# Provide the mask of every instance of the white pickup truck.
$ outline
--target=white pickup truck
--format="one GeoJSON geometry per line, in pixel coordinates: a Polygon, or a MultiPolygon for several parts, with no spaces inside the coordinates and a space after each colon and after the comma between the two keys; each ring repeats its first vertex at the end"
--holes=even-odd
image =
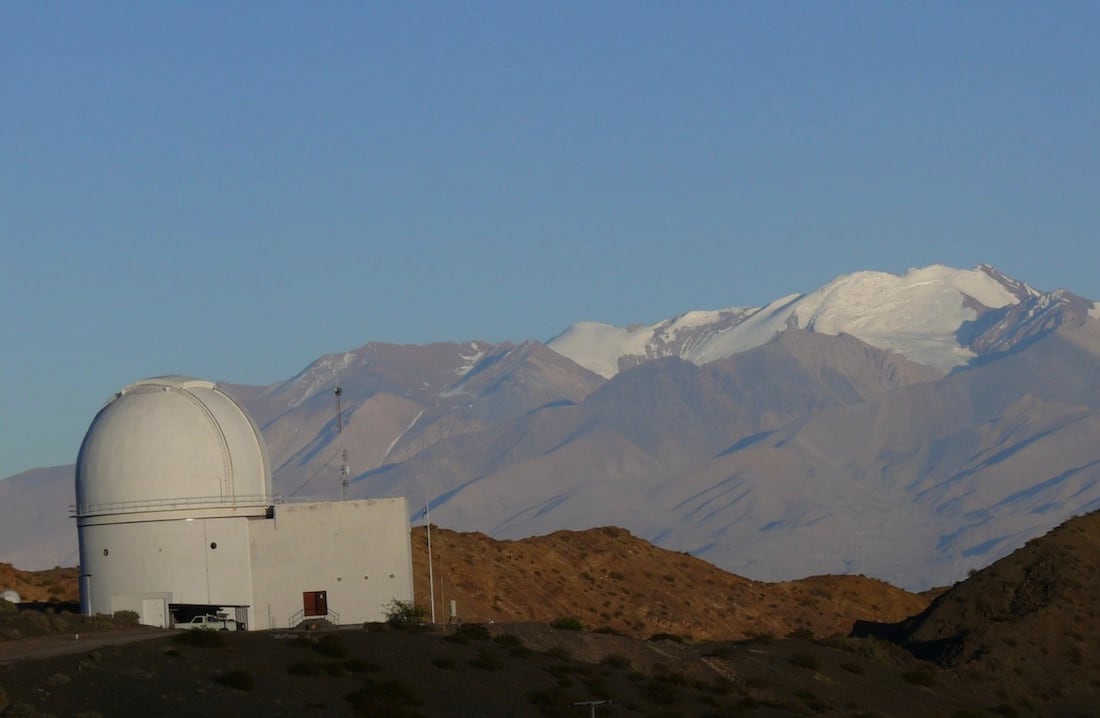
{"type": "Polygon", "coordinates": [[[238,623],[233,619],[220,617],[213,615],[201,615],[194,617],[191,621],[174,624],[174,628],[187,630],[194,629],[229,631],[238,631],[238,623]]]}

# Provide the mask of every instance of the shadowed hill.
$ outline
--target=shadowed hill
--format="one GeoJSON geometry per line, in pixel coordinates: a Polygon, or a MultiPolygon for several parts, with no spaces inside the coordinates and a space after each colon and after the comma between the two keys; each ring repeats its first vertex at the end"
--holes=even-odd
{"type": "Polygon", "coordinates": [[[1072,519],[946,591],[922,613],[893,626],[870,627],[868,632],[888,635],[917,656],[956,670],[962,676],[979,681],[994,682],[1013,677],[1003,689],[1021,707],[1047,715],[1075,715],[1080,706],[1095,708],[1100,676],[1100,577],[1095,568],[1100,559],[1100,511],[1072,519]]]}

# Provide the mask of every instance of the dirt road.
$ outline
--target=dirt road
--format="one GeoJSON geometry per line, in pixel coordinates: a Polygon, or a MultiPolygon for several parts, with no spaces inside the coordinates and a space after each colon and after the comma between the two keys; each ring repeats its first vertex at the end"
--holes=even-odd
{"type": "Polygon", "coordinates": [[[30,660],[84,652],[106,646],[118,645],[157,638],[175,633],[175,629],[161,629],[141,627],[114,631],[100,631],[92,633],[55,635],[0,642],[0,665],[25,660],[30,660]]]}

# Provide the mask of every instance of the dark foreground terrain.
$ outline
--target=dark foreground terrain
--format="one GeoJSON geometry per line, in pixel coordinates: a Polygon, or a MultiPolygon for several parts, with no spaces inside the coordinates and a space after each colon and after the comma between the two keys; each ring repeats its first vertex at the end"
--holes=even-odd
{"type": "Polygon", "coordinates": [[[966,682],[879,639],[835,639],[827,641],[758,639],[738,642],[688,644],[666,639],[644,641],[613,635],[551,628],[542,624],[500,624],[420,633],[367,629],[244,633],[185,633],[0,666],[6,716],[309,716],[587,716],[591,709],[573,703],[592,700],[613,700],[596,711],[601,716],[797,716],[821,714],[861,716],[941,716],[1024,715],[998,699],[995,690],[978,682],[966,682]]]}
{"type": "Polygon", "coordinates": [[[0,600],[0,714],[1,718],[153,716],[468,716],[477,718],[591,715],[584,701],[613,700],[597,708],[597,716],[835,716],[930,717],[1100,716],[1100,512],[1077,517],[934,597],[915,597],[877,582],[826,577],[770,586],[715,574],[700,561],[648,548],[618,529],[556,534],[530,544],[490,544],[475,535],[464,540],[479,550],[463,549],[459,536],[440,532],[449,595],[474,613],[493,612],[498,622],[468,622],[463,627],[368,626],[250,633],[161,631],[136,627],[136,613],[83,618],[64,611],[60,602],[26,611],[0,600]],[[908,618],[890,618],[912,601],[920,605],[908,618]],[[516,614],[537,616],[535,621],[501,620],[516,614]]]}

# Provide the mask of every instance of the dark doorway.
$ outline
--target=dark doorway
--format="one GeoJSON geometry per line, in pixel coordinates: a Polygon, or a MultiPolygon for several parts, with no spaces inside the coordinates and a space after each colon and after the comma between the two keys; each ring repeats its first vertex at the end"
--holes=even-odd
{"type": "Polygon", "coordinates": [[[303,603],[304,617],[316,617],[328,615],[327,602],[327,591],[311,591],[303,593],[303,603]]]}

